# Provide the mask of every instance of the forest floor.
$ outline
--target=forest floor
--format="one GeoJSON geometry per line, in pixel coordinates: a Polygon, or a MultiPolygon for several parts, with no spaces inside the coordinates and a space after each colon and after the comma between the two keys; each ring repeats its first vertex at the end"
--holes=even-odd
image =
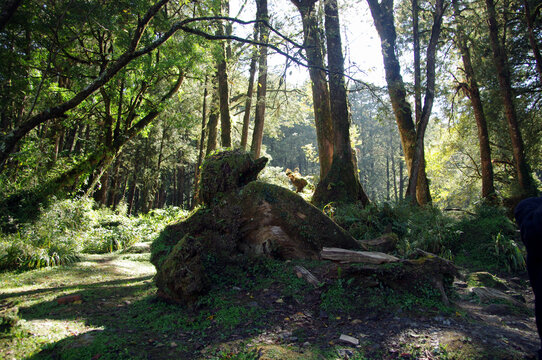
{"type": "MultiPolygon", "coordinates": [[[[18,322],[14,327],[0,335],[0,358],[13,359],[320,359],[532,359],[538,344],[532,307],[532,296],[526,275],[501,276],[509,293],[526,300],[526,308],[510,308],[498,303],[484,304],[472,294],[464,281],[456,280],[453,286],[450,306],[444,306],[431,297],[421,302],[407,295],[375,290],[367,304],[354,304],[346,280],[334,279],[319,287],[311,286],[293,273],[294,262],[256,264],[253,273],[240,269],[224,268],[222,282],[193,309],[156,300],[153,280],[154,268],[149,262],[149,254],[114,253],[103,255],[87,255],[81,263],[20,273],[0,273],[0,311],[18,313],[18,322]],[[340,339],[342,335],[349,335],[357,345],[340,339]]],[[[321,279],[326,279],[333,267],[314,262],[304,262],[305,266],[321,279]]]]}

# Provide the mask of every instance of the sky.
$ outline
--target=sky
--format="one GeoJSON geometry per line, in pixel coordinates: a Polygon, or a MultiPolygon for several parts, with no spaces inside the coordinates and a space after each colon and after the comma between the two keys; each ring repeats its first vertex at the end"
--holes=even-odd
{"type": "MultiPolygon", "coordinates": [[[[339,0],[339,13],[342,33],[343,53],[345,57],[345,67],[347,74],[356,79],[384,87],[385,81],[379,37],[374,27],[371,15],[366,2],[360,1],[346,5],[346,1],[339,0]]],[[[298,31],[302,30],[301,19],[297,10],[290,0],[270,0],[269,5],[272,25],[278,28],[286,28],[285,33],[298,31]]],[[[292,66],[287,73],[287,83],[296,84],[302,83],[308,79],[308,69],[297,66],[292,66]]],[[[255,16],[255,6],[253,1],[249,0],[238,17],[244,20],[252,20],[255,16]]],[[[278,70],[284,68],[285,60],[284,56],[277,54],[269,56],[269,66],[278,70]]],[[[247,26],[234,26],[234,32],[240,36],[249,36],[252,32],[252,25],[247,26]]],[[[231,0],[230,16],[237,16],[244,0],[231,0]]]]}

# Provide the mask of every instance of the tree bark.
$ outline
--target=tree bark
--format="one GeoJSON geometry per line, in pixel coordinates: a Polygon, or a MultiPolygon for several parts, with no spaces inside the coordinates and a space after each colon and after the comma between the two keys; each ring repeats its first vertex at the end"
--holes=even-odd
{"type": "Polygon", "coordinates": [[[213,89],[213,91],[211,99],[210,110],[207,127],[208,131],[207,146],[205,154],[208,155],[212,152],[217,149],[218,126],[219,112],[219,102],[218,95],[216,89],[213,89]]]}
{"type": "Polygon", "coordinates": [[[322,45],[318,23],[317,12],[315,8],[316,0],[292,0],[292,2],[298,9],[301,15],[303,24],[304,42],[304,48],[306,53],[312,90],[315,121],[319,154],[320,170],[320,178],[323,179],[330,169],[333,156],[333,128],[330,109],[329,94],[324,66],[322,45]]]}
{"type": "MultiPolygon", "coordinates": [[[[249,70],[249,76],[247,92],[247,98],[245,104],[245,110],[243,118],[243,125],[241,139],[241,149],[246,150],[247,145],[248,141],[248,136],[250,121],[250,117],[252,102],[254,84],[254,80],[256,71],[256,67],[258,60],[258,53],[257,48],[254,44],[249,70]]],[[[253,36],[254,40],[258,39],[259,29],[259,23],[254,23],[254,29],[253,36]]]]}
{"type": "Polygon", "coordinates": [[[520,197],[536,196],[537,190],[531,175],[530,170],[525,157],[525,153],[522,136],[519,127],[517,115],[514,102],[514,97],[509,69],[507,62],[507,56],[505,50],[499,41],[499,37],[495,6],[493,0],[486,0],[487,14],[487,22],[489,27],[490,39],[490,43],[493,53],[493,60],[496,68],[505,115],[508,123],[509,133],[511,140],[517,179],[521,192],[520,197]]]}
{"type": "MultiPolygon", "coordinates": [[[[251,152],[254,158],[256,159],[260,157],[261,147],[263,139],[263,133],[265,118],[266,97],[267,87],[267,47],[260,44],[259,49],[258,74],[257,93],[257,99],[255,116],[253,136],[251,148],[251,152]]],[[[258,20],[268,21],[268,15],[267,0],[256,0],[259,16],[258,20]]],[[[259,31],[260,35],[260,43],[266,44],[268,42],[269,30],[267,26],[261,26],[259,31]]]]}
{"type": "MultiPolygon", "coordinates": [[[[384,0],[380,3],[376,0],[367,0],[369,5],[376,28],[381,40],[381,46],[388,89],[389,94],[400,135],[405,159],[409,173],[412,173],[413,160],[416,147],[416,128],[412,116],[412,112],[410,104],[406,101],[406,89],[400,71],[400,65],[396,53],[396,35],[393,12],[393,0],[384,0]]],[[[424,204],[430,203],[428,184],[425,172],[423,168],[425,162],[421,162],[420,171],[416,188],[416,196],[419,204],[424,204]]]]}
{"type": "MultiPolygon", "coordinates": [[[[220,109],[221,139],[221,146],[225,148],[232,148],[231,133],[231,120],[229,106],[230,108],[229,90],[227,66],[228,60],[231,55],[231,51],[228,45],[228,49],[226,49],[227,45],[226,41],[221,41],[220,44],[221,54],[217,64],[217,69],[218,89],[220,109]]],[[[221,15],[225,13],[229,17],[229,0],[220,1],[221,11],[221,15]]],[[[218,32],[219,35],[230,35],[231,28],[226,29],[224,25],[220,24],[218,32]]]]}
{"type": "Polygon", "coordinates": [[[460,12],[457,0],[453,0],[454,16],[458,22],[456,30],[456,44],[460,51],[461,55],[466,79],[465,90],[471,102],[477,126],[481,163],[482,187],[482,197],[492,202],[495,201],[496,196],[494,184],[494,174],[491,159],[491,150],[489,140],[489,136],[486,119],[479,89],[471,59],[470,51],[467,42],[460,20],[460,12]]]}
{"type": "Polygon", "coordinates": [[[414,91],[415,113],[415,124],[419,123],[421,119],[422,106],[421,103],[421,60],[419,29],[419,15],[418,0],[412,0],[411,2],[413,22],[413,47],[414,69],[414,91]]]}
{"type": "MultiPolygon", "coordinates": [[[[203,161],[205,144],[206,125],[207,115],[207,100],[208,88],[207,90],[208,83],[208,79],[206,75],[205,80],[203,97],[202,112],[201,135],[200,135],[198,159],[195,167],[194,186],[194,196],[193,203],[196,204],[200,201],[197,199],[198,195],[199,173],[200,167],[203,161]]],[[[174,193],[175,196],[175,190],[174,193]]]]}
{"type": "Polygon", "coordinates": [[[221,135],[221,146],[229,149],[232,145],[231,138],[231,121],[229,109],[229,91],[227,69],[227,64],[225,56],[224,46],[222,45],[224,57],[223,59],[219,61],[217,69],[218,87],[220,111],[221,135]]]}
{"type": "Polygon", "coordinates": [[[316,206],[323,206],[330,202],[353,203],[360,201],[364,206],[370,201],[362,188],[357,175],[357,165],[354,158],[350,140],[350,115],[348,107],[346,90],[344,80],[344,60],[342,52],[342,47],[338,9],[336,0],[325,0],[325,30],[327,43],[329,74],[329,87],[331,114],[333,127],[333,155],[331,167],[325,177],[321,179],[316,188],[312,201],[316,206]]]}

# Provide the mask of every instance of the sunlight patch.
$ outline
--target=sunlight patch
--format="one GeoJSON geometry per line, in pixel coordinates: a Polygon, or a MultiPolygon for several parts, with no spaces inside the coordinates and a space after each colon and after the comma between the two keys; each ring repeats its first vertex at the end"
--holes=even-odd
{"type": "Polygon", "coordinates": [[[96,330],[103,331],[104,327],[90,327],[86,325],[84,321],[70,320],[72,321],[45,319],[38,320],[28,320],[30,321],[21,320],[21,327],[26,329],[34,336],[41,337],[47,340],[47,342],[55,342],[63,339],[69,337],[79,336],[88,332],[96,330]]]}

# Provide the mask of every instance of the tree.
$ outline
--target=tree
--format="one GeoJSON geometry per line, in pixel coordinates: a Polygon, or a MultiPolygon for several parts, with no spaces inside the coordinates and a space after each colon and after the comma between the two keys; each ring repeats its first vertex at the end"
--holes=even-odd
{"type": "Polygon", "coordinates": [[[542,8],[542,4],[540,3],[537,4],[534,10],[532,10],[530,5],[529,0],[523,0],[525,19],[526,22],[529,41],[532,49],[536,64],[536,68],[539,78],[539,80],[542,84],[542,57],[535,32],[534,26],[535,20],[538,14],[542,8]]]}
{"type": "Polygon", "coordinates": [[[443,2],[439,0],[434,17],[431,40],[427,50],[427,82],[424,106],[419,124],[415,125],[410,104],[406,100],[406,89],[401,74],[399,62],[396,53],[396,34],[394,20],[393,0],[384,0],[379,3],[377,0],[367,0],[370,8],[375,25],[380,38],[388,91],[399,130],[404,154],[410,176],[409,181],[410,197],[414,199],[413,194],[415,190],[417,202],[421,204],[428,204],[431,200],[427,179],[424,168],[423,143],[423,137],[431,111],[434,97],[434,55],[440,31],[440,23],[443,11],[443,2]]]}
{"type": "MultiPolygon", "coordinates": [[[[253,47],[249,70],[248,86],[246,96],[245,106],[243,118],[243,124],[241,138],[241,143],[240,145],[241,149],[246,150],[248,139],[252,101],[254,84],[254,80],[256,71],[256,67],[258,60],[258,48],[255,44],[253,47]]],[[[259,29],[260,27],[258,22],[254,23],[253,38],[255,41],[258,39],[259,29]]]]}
{"type": "Polygon", "coordinates": [[[212,152],[217,149],[218,126],[219,114],[220,114],[218,92],[216,88],[213,88],[211,97],[210,110],[208,120],[207,128],[208,134],[206,151],[206,155],[208,155],[212,152]]]}
{"type": "Polygon", "coordinates": [[[315,6],[316,0],[292,0],[292,3],[296,6],[300,13],[302,18],[304,39],[303,46],[306,54],[311,82],[315,122],[318,146],[318,150],[320,166],[320,178],[323,179],[329,170],[331,166],[333,155],[333,127],[331,116],[329,97],[329,91],[327,86],[319,24],[315,6]]]}
{"type": "MultiPolygon", "coordinates": [[[[259,158],[263,139],[263,134],[265,115],[266,102],[267,84],[267,46],[263,44],[267,44],[269,35],[269,27],[262,25],[259,32],[261,45],[259,47],[258,73],[257,86],[257,97],[254,127],[251,149],[254,158],[259,158]]],[[[267,0],[257,0],[257,19],[263,22],[268,22],[268,17],[267,0]]]]}
{"type": "MultiPolygon", "coordinates": [[[[407,190],[407,196],[411,198],[414,203],[417,195],[418,179],[420,171],[426,167],[421,163],[425,163],[424,150],[424,137],[431,113],[435,95],[435,74],[436,52],[442,24],[442,20],[445,9],[444,0],[437,0],[435,6],[435,12],[433,18],[433,23],[430,40],[427,48],[426,61],[426,83],[424,101],[422,110],[419,121],[416,124],[416,138],[414,155],[412,159],[412,167],[409,180],[409,184],[407,190]]],[[[424,199],[430,199],[430,194],[425,194],[424,199]]],[[[428,185],[419,190],[428,189],[428,185]]]]}
{"type": "MultiPolygon", "coordinates": [[[[217,71],[218,89],[220,109],[221,137],[222,147],[228,148],[232,147],[231,132],[231,120],[229,108],[230,106],[229,94],[228,75],[227,67],[228,63],[228,59],[231,55],[231,50],[227,49],[226,41],[220,41],[218,48],[217,63],[217,71]]],[[[221,16],[225,12],[228,17],[229,15],[229,0],[220,1],[220,12],[221,16]]],[[[218,31],[219,36],[231,35],[229,26],[227,29],[223,24],[219,24],[218,31]]]]}
{"type": "Polygon", "coordinates": [[[525,157],[525,151],[514,102],[514,97],[509,68],[507,64],[507,57],[506,52],[499,39],[499,32],[495,7],[493,0],[485,0],[487,12],[487,21],[489,29],[490,43],[493,54],[493,61],[496,68],[505,115],[508,123],[509,133],[512,145],[517,180],[521,192],[520,197],[536,196],[537,191],[530,173],[530,170],[525,157]]]}
{"type": "Polygon", "coordinates": [[[491,201],[495,200],[495,193],[493,169],[491,158],[491,151],[487,123],[478,84],[472,64],[470,52],[464,30],[464,26],[462,22],[460,8],[457,0],[452,0],[456,25],[455,43],[461,54],[466,82],[459,85],[464,89],[471,102],[477,126],[480,152],[481,173],[482,181],[482,197],[491,201]]]}
{"type": "MultiPolygon", "coordinates": [[[[34,106],[32,106],[28,115],[27,119],[15,125],[13,129],[0,136],[0,171],[20,140],[32,130],[49,120],[54,119],[58,119],[64,117],[66,112],[76,107],[96,91],[98,90],[108,82],[127,65],[133,60],[151,52],[170,38],[177,29],[174,27],[160,37],[142,47],[139,46],[149,24],[157,14],[168,2],[168,0],[162,0],[149,8],[145,14],[139,20],[133,32],[128,45],[122,54],[112,61],[104,54],[106,62],[102,62],[105,66],[100,69],[98,76],[94,78],[91,82],[76,93],[69,99],[58,104],[44,109],[33,115],[34,106]]],[[[68,51],[71,49],[61,49],[56,51],[68,51]]],[[[103,48],[101,50],[105,52],[109,49],[103,48]]],[[[14,119],[10,123],[15,124],[14,119]]],[[[95,64],[91,62],[91,67],[95,64]]],[[[39,94],[36,94],[36,100],[39,94]]]]}
{"type": "Polygon", "coordinates": [[[354,203],[359,201],[364,205],[368,204],[369,200],[362,188],[357,175],[357,164],[351,147],[350,134],[350,117],[344,80],[344,59],[342,53],[342,47],[338,9],[336,0],[325,0],[325,28],[328,56],[329,78],[329,88],[331,112],[333,127],[333,156],[330,169],[317,185],[312,202],[318,206],[323,206],[329,202],[354,203]]]}

